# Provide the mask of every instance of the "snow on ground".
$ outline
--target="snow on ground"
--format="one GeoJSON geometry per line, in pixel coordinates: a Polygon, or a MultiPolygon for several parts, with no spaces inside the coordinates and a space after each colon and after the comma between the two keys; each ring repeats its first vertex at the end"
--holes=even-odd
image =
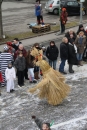
{"type": "MultiPolygon", "coordinates": [[[[66,83],[70,85],[71,89],[71,91],[67,98],[59,105],[57,106],[52,106],[48,104],[45,100],[40,100],[35,94],[33,95],[27,92],[30,87],[34,87],[34,84],[30,85],[28,81],[25,81],[25,87],[21,88],[18,88],[16,83],[15,92],[11,94],[6,93],[6,88],[1,88],[2,90],[2,95],[0,98],[0,130],[36,130],[37,128],[36,124],[35,124],[31,118],[31,115],[35,115],[39,118],[44,121],[50,122],[54,121],[54,125],[52,126],[52,130],[87,130],[87,66],[85,63],[84,66],[79,67],[75,66],[72,68],[76,71],[75,72],[74,74],[69,74],[65,75],[66,79],[66,83]]],[[[67,73],[68,71],[68,66],[66,63],[65,70],[67,73]]]]}

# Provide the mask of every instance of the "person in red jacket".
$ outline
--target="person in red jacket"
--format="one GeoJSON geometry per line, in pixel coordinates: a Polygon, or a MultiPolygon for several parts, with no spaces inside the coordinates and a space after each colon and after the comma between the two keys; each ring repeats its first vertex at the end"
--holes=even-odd
{"type": "Polygon", "coordinates": [[[60,15],[61,27],[61,33],[64,33],[65,31],[65,25],[67,21],[67,17],[68,15],[66,9],[67,8],[62,8],[61,14],[60,15]]]}

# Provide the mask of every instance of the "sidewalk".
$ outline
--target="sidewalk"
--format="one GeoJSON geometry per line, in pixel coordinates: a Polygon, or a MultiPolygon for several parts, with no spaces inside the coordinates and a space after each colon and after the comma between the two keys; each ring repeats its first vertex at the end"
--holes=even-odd
{"type": "MultiPolygon", "coordinates": [[[[48,41],[56,39],[62,39],[62,38],[64,35],[65,34],[59,35],[57,37],[56,33],[49,33],[47,34],[46,32],[46,34],[39,36],[34,37],[32,38],[21,40],[21,42],[22,42],[24,46],[28,46],[32,45],[37,42],[37,43],[41,43],[40,44],[47,42],[45,41],[48,41]]],[[[65,30],[66,33],[69,29],[73,29],[76,33],[78,29],[78,26],[75,27],[71,28],[65,30]]],[[[0,45],[0,51],[2,51],[4,46],[6,45],[0,45]]],[[[85,28],[87,25],[87,23],[83,24],[84,26],[85,28]]]]}

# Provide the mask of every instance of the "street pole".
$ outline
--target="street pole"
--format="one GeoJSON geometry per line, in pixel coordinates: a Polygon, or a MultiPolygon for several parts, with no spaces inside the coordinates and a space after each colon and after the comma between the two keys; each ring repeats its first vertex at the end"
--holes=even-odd
{"type": "Polygon", "coordinates": [[[82,24],[82,12],[83,4],[84,3],[80,2],[80,24],[82,24]]]}
{"type": "MultiPolygon", "coordinates": [[[[59,0],[59,17],[60,19],[61,9],[61,1],[59,0]]],[[[61,33],[61,19],[60,21],[60,35],[61,33]]]]}
{"type": "Polygon", "coordinates": [[[59,0],[59,22],[60,28],[60,32],[57,32],[56,35],[62,34],[61,33],[61,22],[60,18],[61,10],[61,0],[59,0]]]}
{"type": "Polygon", "coordinates": [[[0,38],[3,38],[3,31],[2,18],[2,0],[0,0],[0,38]]]}

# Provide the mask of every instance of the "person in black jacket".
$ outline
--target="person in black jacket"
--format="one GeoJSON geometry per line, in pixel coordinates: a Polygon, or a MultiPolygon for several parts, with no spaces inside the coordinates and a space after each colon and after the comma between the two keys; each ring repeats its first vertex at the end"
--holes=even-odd
{"type": "Polygon", "coordinates": [[[60,45],[60,54],[61,62],[59,68],[59,72],[64,73],[62,74],[67,74],[64,70],[65,63],[68,58],[68,40],[65,36],[62,40],[62,43],[60,45]]]}
{"type": "Polygon", "coordinates": [[[49,64],[52,68],[53,65],[53,69],[57,70],[56,69],[56,64],[59,52],[58,47],[56,46],[54,41],[51,41],[50,44],[50,46],[48,46],[46,51],[46,55],[49,60],[49,64]]]}
{"type": "Polygon", "coordinates": [[[77,36],[75,32],[71,29],[65,34],[65,38],[66,36],[69,42],[69,39],[71,39],[70,35],[73,35],[73,39],[75,40],[77,36]]]}
{"type": "Polygon", "coordinates": [[[77,32],[77,35],[79,35],[79,32],[83,31],[85,36],[87,36],[87,34],[84,28],[83,24],[80,24],[77,32]]]}
{"type": "Polygon", "coordinates": [[[74,73],[74,70],[72,69],[73,65],[78,65],[78,61],[76,56],[77,52],[77,48],[75,44],[74,45],[74,40],[75,39],[71,38],[68,45],[68,59],[69,67],[69,71],[70,73],[74,73]]]}
{"type": "Polygon", "coordinates": [[[18,50],[19,46],[19,44],[22,44],[22,42],[20,42],[18,38],[14,38],[12,45],[12,46],[15,50],[16,52],[18,50]]]}

